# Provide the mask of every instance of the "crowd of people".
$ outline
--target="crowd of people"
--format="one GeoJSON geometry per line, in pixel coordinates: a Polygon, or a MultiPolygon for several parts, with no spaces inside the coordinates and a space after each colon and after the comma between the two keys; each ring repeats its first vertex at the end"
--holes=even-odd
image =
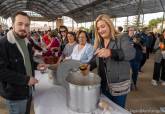
{"type": "Polygon", "coordinates": [[[165,29],[162,34],[148,32],[146,28],[142,29],[141,31],[134,28],[135,27],[129,27],[124,33],[122,27],[118,27],[118,31],[114,26],[109,16],[104,14],[98,16],[95,23],[95,33],[93,33],[94,38],[94,46],[91,42],[91,38],[87,32],[83,30],[80,30],[76,32],[72,31],[68,31],[67,26],[62,26],[58,29],[45,31],[30,31],[30,17],[26,13],[22,12],[17,12],[12,18],[13,27],[6,33],[4,33],[0,25],[0,95],[6,99],[6,104],[9,110],[9,114],[29,114],[32,97],[32,93],[34,90],[34,85],[39,82],[34,76],[34,70],[42,67],[47,68],[47,64],[59,64],[65,60],[69,60],[70,59],[79,61],[83,64],[88,64],[90,71],[97,67],[98,71],[98,74],[101,78],[101,93],[106,96],[114,102],[124,108],[125,106],[127,94],[132,90],[138,90],[137,84],[139,72],[143,72],[142,68],[146,61],[150,57],[150,53],[155,53],[155,59],[153,75],[152,85],[156,86],[160,80],[162,85],[165,85],[165,29]],[[33,61],[33,57],[36,52],[41,52],[44,63],[42,64],[33,61]],[[92,59],[94,55],[96,57],[92,59]]]}

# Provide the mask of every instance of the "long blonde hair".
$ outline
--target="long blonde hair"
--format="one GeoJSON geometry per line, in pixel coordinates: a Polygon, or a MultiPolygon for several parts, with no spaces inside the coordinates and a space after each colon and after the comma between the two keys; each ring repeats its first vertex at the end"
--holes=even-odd
{"type": "Polygon", "coordinates": [[[95,35],[94,48],[96,49],[98,47],[101,37],[98,32],[97,27],[97,25],[98,21],[103,20],[101,21],[105,21],[105,22],[109,27],[111,36],[109,36],[113,39],[117,38],[116,35],[117,37],[118,33],[113,24],[110,17],[109,16],[105,14],[103,14],[99,15],[96,19],[95,26],[95,35]]]}

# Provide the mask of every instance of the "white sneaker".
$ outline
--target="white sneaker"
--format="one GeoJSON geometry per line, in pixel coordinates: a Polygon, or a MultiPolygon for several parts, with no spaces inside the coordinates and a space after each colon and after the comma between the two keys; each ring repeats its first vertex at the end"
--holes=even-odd
{"type": "Polygon", "coordinates": [[[152,80],[151,83],[153,86],[158,86],[158,84],[156,80],[152,80]]]}
{"type": "Polygon", "coordinates": [[[163,86],[165,86],[165,81],[162,81],[161,84],[163,86]]]}
{"type": "Polygon", "coordinates": [[[165,113],[165,107],[160,107],[160,112],[165,113]]]}

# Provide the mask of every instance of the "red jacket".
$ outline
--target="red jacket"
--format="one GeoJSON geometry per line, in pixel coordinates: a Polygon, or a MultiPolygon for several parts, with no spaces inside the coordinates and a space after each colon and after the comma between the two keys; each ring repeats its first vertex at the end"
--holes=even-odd
{"type": "Polygon", "coordinates": [[[44,41],[46,45],[50,45],[48,44],[52,41],[48,38],[48,35],[46,33],[43,37],[43,41],[44,41]]]}

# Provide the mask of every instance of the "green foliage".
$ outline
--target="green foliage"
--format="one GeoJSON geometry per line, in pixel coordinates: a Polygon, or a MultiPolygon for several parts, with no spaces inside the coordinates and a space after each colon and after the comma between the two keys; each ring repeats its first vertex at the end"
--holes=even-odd
{"type": "Polygon", "coordinates": [[[94,25],[92,24],[89,29],[90,31],[94,29],[94,25]]]}
{"type": "Polygon", "coordinates": [[[148,27],[153,28],[157,26],[157,24],[161,22],[162,20],[162,18],[156,18],[158,19],[153,19],[149,21],[148,27]]]}

